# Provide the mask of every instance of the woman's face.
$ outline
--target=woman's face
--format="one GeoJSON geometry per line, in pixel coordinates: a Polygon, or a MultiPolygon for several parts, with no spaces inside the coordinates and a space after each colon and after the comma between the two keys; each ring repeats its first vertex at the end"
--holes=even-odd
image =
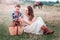
{"type": "Polygon", "coordinates": [[[25,13],[27,16],[28,12],[28,8],[25,8],[25,13]]]}

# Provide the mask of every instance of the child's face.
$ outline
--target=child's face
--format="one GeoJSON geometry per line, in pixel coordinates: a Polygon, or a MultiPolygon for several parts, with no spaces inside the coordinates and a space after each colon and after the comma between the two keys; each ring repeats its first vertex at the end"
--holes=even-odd
{"type": "Polygon", "coordinates": [[[19,11],[20,9],[20,7],[15,7],[15,11],[19,11]]]}

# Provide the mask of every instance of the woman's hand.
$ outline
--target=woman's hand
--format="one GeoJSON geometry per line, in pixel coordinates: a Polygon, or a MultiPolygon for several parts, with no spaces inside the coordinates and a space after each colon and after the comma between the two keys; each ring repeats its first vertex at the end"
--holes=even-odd
{"type": "Polygon", "coordinates": [[[28,25],[30,25],[30,23],[25,21],[24,19],[20,17],[19,20],[19,21],[28,25]]]}
{"type": "Polygon", "coordinates": [[[21,21],[22,23],[23,19],[24,18],[19,17],[18,21],[21,21]]]}

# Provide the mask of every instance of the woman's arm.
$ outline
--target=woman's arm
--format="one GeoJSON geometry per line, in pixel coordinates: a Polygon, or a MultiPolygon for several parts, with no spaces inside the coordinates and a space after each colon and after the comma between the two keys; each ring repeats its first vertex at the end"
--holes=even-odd
{"type": "Polygon", "coordinates": [[[31,24],[36,20],[35,16],[31,21],[28,22],[31,24]]]}
{"type": "Polygon", "coordinates": [[[25,20],[24,22],[30,25],[31,24],[36,20],[35,16],[32,20],[27,22],[25,20]]]}
{"type": "Polygon", "coordinates": [[[19,21],[28,25],[30,25],[30,23],[25,21],[24,19],[20,17],[19,20],[19,21]]]}
{"type": "Polygon", "coordinates": [[[28,25],[32,24],[36,19],[35,17],[30,21],[26,22],[23,18],[19,18],[19,20],[23,23],[27,24],[28,25]]]}

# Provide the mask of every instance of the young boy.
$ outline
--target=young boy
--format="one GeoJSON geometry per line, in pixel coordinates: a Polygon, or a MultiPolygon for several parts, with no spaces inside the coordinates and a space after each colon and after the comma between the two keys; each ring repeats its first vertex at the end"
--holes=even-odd
{"type": "Polygon", "coordinates": [[[12,21],[12,26],[20,26],[21,23],[20,18],[23,18],[23,16],[21,12],[19,11],[21,7],[18,3],[15,7],[15,10],[13,14],[12,12],[12,17],[13,23],[12,21]]]}
{"type": "Polygon", "coordinates": [[[20,9],[20,5],[18,3],[15,7],[15,10],[12,14],[12,26],[10,27],[9,28],[10,35],[22,35],[23,31],[23,29],[21,25],[20,26],[21,22],[21,18],[23,18],[23,16],[21,12],[19,11],[20,9]]]}

